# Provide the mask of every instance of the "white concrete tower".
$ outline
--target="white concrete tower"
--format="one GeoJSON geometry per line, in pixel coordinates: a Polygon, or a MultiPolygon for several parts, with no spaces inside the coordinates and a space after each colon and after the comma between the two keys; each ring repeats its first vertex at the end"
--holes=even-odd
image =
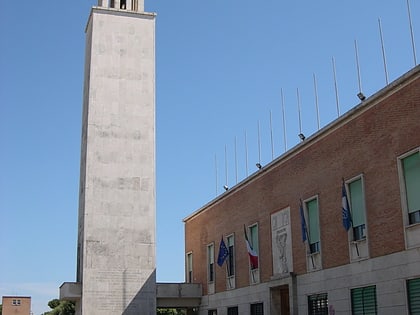
{"type": "Polygon", "coordinates": [[[144,12],[143,0],[99,0],[97,8],[93,6],[86,29],[86,52],[84,86],[79,208],[77,284],[64,284],[60,290],[60,297],[67,298],[73,294],[77,304],[77,315],[103,315],[156,314],[155,233],[155,14],[144,12]]]}

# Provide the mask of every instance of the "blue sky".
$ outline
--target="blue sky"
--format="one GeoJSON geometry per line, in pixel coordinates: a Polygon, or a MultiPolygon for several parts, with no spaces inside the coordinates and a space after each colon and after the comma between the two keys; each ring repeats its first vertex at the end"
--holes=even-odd
{"type": "MultiPolygon", "coordinates": [[[[266,0],[146,0],[146,11],[157,12],[156,36],[157,192],[157,276],[159,282],[181,282],[184,278],[184,233],[182,219],[222,193],[224,184],[231,186],[256,170],[255,163],[259,161],[264,165],[298,143],[297,88],[299,92],[302,118],[302,132],[308,136],[317,131],[317,117],[314,92],[314,73],[316,77],[321,128],[337,117],[337,108],[332,61],[334,56],[339,100],[340,115],[358,104],[358,81],[355,57],[355,39],[357,43],[363,93],[369,96],[386,85],[378,23],[381,19],[388,74],[390,82],[413,67],[414,62],[406,0],[298,1],[266,0]],[[282,125],[281,90],[284,96],[286,127],[282,125]],[[258,147],[258,122],[260,126],[260,151],[258,147]],[[285,128],[287,145],[283,140],[285,128]]],[[[58,287],[63,281],[75,281],[79,168],[84,55],[84,29],[90,9],[97,1],[2,1],[0,16],[0,140],[1,147],[0,164],[0,295],[31,295],[34,315],[48,310],[47,302],[58,296],[58,287]]],[[[420,2],[410,0],[415,44],[420,45],[420,2]]]]}

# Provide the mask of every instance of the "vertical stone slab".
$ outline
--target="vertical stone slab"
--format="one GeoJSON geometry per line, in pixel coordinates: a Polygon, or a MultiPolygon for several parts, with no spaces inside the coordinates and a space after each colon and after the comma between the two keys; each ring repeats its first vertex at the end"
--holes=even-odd
{"type": "Polygon", "coordinates": [[[95,7],[91,13],[86,30],[86,50],[83,115],[79,213],[78,258],[77,279],[82,285],[82,296],[79,307],[82,315],[156,314],[155,241],[155,14],[95,7]]]}

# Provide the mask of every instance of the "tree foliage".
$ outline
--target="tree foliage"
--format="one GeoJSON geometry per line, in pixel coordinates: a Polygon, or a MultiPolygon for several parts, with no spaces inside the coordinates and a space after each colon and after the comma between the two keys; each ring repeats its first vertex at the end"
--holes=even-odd
{"type": "Polygon", "coordinates": [[[49,300],[48,305],[52,310],[43,314],[44,315],[74,315],[75,313],[75,303],[70,301],[66,301],[55,299],[54,299],[50,301],[49,300]]]}

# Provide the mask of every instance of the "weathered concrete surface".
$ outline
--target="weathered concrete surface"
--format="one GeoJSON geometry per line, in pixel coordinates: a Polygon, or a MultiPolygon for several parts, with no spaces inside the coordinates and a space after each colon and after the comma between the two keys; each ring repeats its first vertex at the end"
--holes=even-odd
{"type": "Polygon", "coordinates": [[[79,212],[78,262],[77,281],[81,283],[81,297],[79,306],[83,315],[156,314],[155,239],[155,14],[150,14],[96,7],[92,9],[86,30],[86,51],[83,116],[81,170],[79,212]]]}
{"type": "Polygon", "coordinates": [[[190,308],[199,306],[201,302],[202,290],[201,284],[187,283],[157,283],[157,307],[177,308],[186,307],[190,308]]]}

